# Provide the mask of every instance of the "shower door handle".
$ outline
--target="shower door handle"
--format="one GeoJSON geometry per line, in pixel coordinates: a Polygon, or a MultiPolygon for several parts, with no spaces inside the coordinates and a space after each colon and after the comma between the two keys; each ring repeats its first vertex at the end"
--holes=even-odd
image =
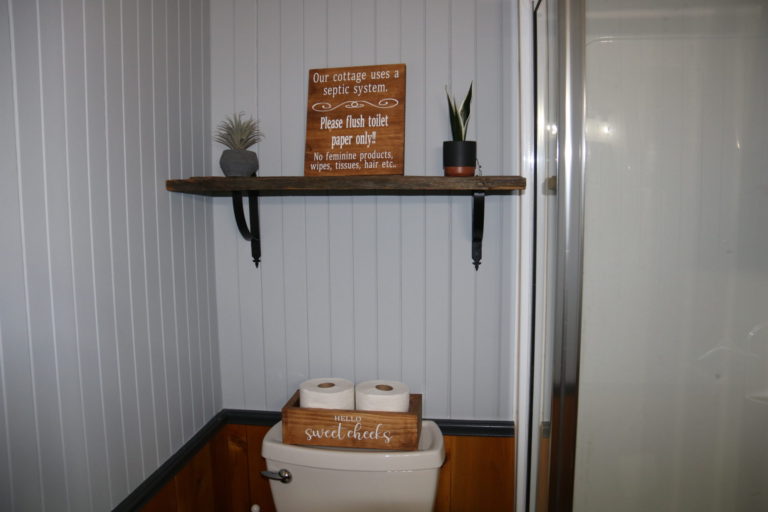
{"type": "Polygon", "coordinates": [[[276,472],[267,470],[261,471],[261,475],[269,479],[277,480],[285,484],[292,482],[292,475],[290,471],[286,469],[281,469],[276,472]]]}

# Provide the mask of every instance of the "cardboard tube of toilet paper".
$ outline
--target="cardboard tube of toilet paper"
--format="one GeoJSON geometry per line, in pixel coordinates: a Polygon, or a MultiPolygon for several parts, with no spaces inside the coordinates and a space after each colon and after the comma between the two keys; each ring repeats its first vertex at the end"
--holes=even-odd
{"type": "Polygon", "coordinates": [[[410,391],[407,385],[401,382],[381,380],[372,380],[357,384],[355,391],[356,410],[372,411],[405,412],[409,411],[410,391]]]}
{"type": "Polygon", "coordinates": [[[300,398],[299,405],[303,408],[342,409],[349,410],[354,409],[355,405],[355,386],[351,381],[341,378],[318,378],[305,381],[299,386],[300,398]]]}

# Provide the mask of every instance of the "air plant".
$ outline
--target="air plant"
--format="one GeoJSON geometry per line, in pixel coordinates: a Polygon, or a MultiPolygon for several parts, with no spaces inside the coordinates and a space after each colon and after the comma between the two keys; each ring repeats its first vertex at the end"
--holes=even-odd
{"type": "Polygon", "coordinates": [[[231,149],[236,150],[245,150],[263,139],[263,133],[259,130],[258,122],[251,117],[247,119],[243,119],[244,111],[227,117],[218,125],[214,136],[214,140],[231,149]]]}
{"type": "Polygon", "coordinates": [[[460,106],[457,105],[455,98],[451,96],[446,85],[446,92],[449,108],[449,114],[453,140],[456,141],[465,141],[468,127],[468,121],[470,114],[470,107],[472,96],[472,91],[473,83],[471,83],[466,96],[460,106]]]}

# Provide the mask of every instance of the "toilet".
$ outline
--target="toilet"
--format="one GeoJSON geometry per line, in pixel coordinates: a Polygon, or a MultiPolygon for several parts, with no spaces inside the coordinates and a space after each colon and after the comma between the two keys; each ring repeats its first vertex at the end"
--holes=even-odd
{"type": "Polygon", "coordinates": [[[425,420],[422,424],[421,436],[418,451],[404,451],[366,450],[345,448],[310,447],[282,444],[282,422],[277,423],[268,432],[263,440],[262,455],[267,461],[268,471],[262,474],[269,475],[272,494],[278,512],[431,512],[435,500],[439,471],[445,457],[442,432],[434,422],[425,420]]]}

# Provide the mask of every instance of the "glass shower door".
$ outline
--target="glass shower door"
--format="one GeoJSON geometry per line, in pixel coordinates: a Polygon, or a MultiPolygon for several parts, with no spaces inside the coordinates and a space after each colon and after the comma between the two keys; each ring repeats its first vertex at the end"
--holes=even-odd
{"type": "Polygon", "coordinates": [[[768,1],[668,0],[648,1],[586,0],[586,89],[583,281],[578,405],[573,510],[581,512],[767,511],[768,502],[768,1]]]}

